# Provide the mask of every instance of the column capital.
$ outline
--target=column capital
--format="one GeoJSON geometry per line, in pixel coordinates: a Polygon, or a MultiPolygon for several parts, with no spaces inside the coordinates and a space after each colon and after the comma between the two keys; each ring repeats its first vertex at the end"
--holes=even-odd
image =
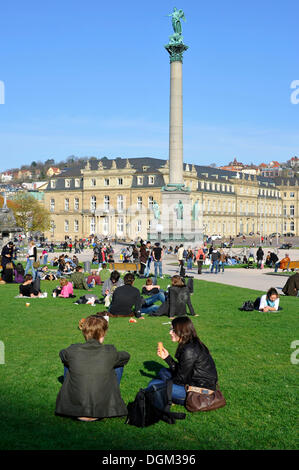
{"type": "Polygon", "coordinates": [[[170,63],[173,62],[178,61],[183,62],[183,53],[189,48],[185,44],[181,42],[182,43],[170,43],[164,46],[165,48],[168,52],[170,56],[170,63]]]}

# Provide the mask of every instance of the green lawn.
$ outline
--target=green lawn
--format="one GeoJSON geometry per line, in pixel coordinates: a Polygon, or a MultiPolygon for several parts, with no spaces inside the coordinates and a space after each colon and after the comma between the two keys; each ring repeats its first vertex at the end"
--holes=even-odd
{"type": "MultiPolygon", "coordinates": [[[[217,366],[220,386],[227,400],[227,407],[208,413],[187,413],[186,419],[171,426],[163,422],[144,429],[124,425],[124,418],[107,419],[91,424],[54,416],[56,396],[61,386],[57,378],[63,374],[63,367],[58,356],[59,351],[73,343],[84,341],[77,324],[80,318],[104,309],[102,306],[74,305],[74,299],[31,299],[29,308],[24,307],[27,299],[15,299],[18,289],[17,285],[0,285],[1,321],[0,339],[5,345],[5,364],[1,366],[0,449],[120,449],[173,450],[182,449],[295,449],[296,397],[298,378],[298,366],[290,364],[291,343],[298,338],[298,313],[299,299],[281,297],[282,312],[272,314],[264,314],[257,312],[241,312],[237,309],[245,300],[254,299],[261,292],[195,280],[195,291],[192,297],[192,302],[200,316],[195,318],[194,322],[200,337],[209,348],[217,366]]],[[[161,340],[173,355],[176,347],[169,339],[169,325],[162,325],[169,319],[163,317],[140,320],[135,324],[130,324],[127,319],[111,319],[106,342],[131,353],[131,359],[125,370],[121,385],[122,395],[126,403],[133,400],[138,389],[145,386],[156,371],[165,364],[156,354],[156,343],[161,340]]],[[[50,293],[57,282],[43,281],[42,288],[50,293]]],[[[164,288],[170,282],[167,278],[159,282],[164,288]]],[[[181,407],[174,406],[173,411],[182,411],[181,407]]],[[[135,286],[143,285],[140,279],[135,286]]]]}

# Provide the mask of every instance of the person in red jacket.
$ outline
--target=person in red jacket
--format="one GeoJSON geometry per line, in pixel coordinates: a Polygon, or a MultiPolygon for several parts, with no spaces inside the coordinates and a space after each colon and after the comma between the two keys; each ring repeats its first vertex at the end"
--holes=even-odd
{"type": "Polygon", "coordinates": [[[202,268],[205,258],[205,254],[203,250],[203,247],[200,247],[196,255],[196,259],[198,267],[198,274],[201,274],[202,272],[202,268]]]}

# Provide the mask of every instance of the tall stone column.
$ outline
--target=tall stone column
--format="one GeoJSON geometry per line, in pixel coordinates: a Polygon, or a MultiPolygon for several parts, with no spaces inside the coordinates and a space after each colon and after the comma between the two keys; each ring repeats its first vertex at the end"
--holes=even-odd
{"type": "Polygon", "coordinates": [[[165,46],[166,49],[170,55],[170,102],[169,125],[169,183],[183,185],[183,102],[182,79],[182,70],[183,52],[188,49],[188,46],[184,45],[181,37],[180,42],[174,42],[172,39],[169,44],[165,46]]]}
{"type": "Polygon", "coordinates": [[[170,63],[170,102],[169,125],[169,167],[170,171],[169,176],[169,183],[177,184],[175,183],[183,184],[183,106],[182,83],[182,62],[178,60],[170,63]]]}

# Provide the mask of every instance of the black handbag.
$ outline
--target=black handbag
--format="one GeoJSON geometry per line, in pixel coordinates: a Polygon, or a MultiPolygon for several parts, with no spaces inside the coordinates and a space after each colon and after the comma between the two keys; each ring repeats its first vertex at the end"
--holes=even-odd
{"type": "Polygon", "coordinates": [[[140,389],[135,398],[134,402],[130,402],[127,407],[128,411],[128,415],[125,423],[139,427],[146,427],[156,423],[161,420],[162,420],[169,424],[175,424],[176,419],[185,419],[186,415],[185,413],[180,413],[170,412],[170,408],[172,403],[172,388],[173,383],[171,379],[165,383],[153,384],[147,389],[140,389]]]}

